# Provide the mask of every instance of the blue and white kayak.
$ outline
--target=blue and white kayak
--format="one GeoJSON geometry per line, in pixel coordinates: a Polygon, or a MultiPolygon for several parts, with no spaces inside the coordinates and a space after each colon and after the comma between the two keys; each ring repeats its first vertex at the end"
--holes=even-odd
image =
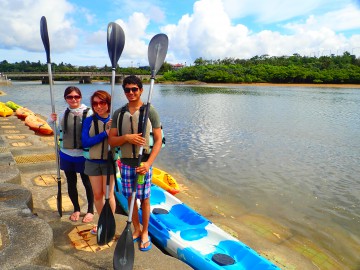
{"type": "MultiPolygon", "coordinates": [[[[234,269],[241,270],[245,269],[260,270],[274,270],[280,268],[237,239],[224,231],[207,219],[186,205],[177,198],[156,185],[151,185],[151,191],[150,204],[151,210],[149,226],[149,232],[153,240],[157,244],[171,255],[183,261],[195,269],[234,269]]],[[[125,212],[128,213],[127,201],[121,192],[121,187],[120,178],[118,177],[119,192],[115,192],[116,197],[125,212]]],[[[141,221],[141,210],[139,210],[140,219],[141,221]]]]}

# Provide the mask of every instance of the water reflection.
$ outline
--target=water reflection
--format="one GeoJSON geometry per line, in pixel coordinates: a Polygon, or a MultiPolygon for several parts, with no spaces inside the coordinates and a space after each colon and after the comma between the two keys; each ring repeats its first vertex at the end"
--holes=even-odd
{"type": "MultiPolygon", "coordinates": [[[[168,171],[180,174],[202,185],[234,205],[233,216],[238,214],[237,204],[249,212],[263,214],[290,228],[292,232],[313,240],[332,252],[338,259],[341,257],[355,265],[358,259],[354,253],[360,246],[360,147],[360,92],[356,89],[331,88],[326,90],[318,88],[263,87],[242,86],[220,87],[156,85],[152,102],[160,114],[167,142],[156,163],[168,171]],[[348,249],[355,244],[358,248],[348,249]]],[[[21,84],[3,89],[9,95],[0,97],[0,101],[13,100],[45,115],[51,111],[48,85],[21,84]]],[[[80,85],[84,95],[84,102],[88,104],[90,95],[99,88],[110,91],[110,85],[80,85]]],[[[62,110],[65,106],[62,95],[66,85],[55,85],[56,107],[62,110]]],[[[125,101],[121,88],[117,85],[114,97],[115,108],[121,106],[125,101]]],[[[144,94],[147,97],[148,85],[144,94]]]]}
{"type": "Polygon", "coordinates": [[[256,96],[263,95],[277,95],[276,93],[266,92],[261,93],[261,92],[256,91],[255,87],[247,86],[239,88],[239,86],[230,87],[214,86],[198,86],[190,85],[192,86],[184,85],[170,85],[160,91],[165,95],[169,94],[174,95],[179,95],[188,94],[192,95],[213,94],[218,94],[241,95],[252,95],[256,96]]]}

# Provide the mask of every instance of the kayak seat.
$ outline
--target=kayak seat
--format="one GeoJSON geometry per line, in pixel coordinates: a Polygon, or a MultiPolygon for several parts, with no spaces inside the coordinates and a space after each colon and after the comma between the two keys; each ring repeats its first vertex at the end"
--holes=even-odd
{"type": "Polygon", "coordinates": [[[156,210],[158,212],[157,219],[165,225],[165,226],[173,231],[183,231],[189,229],[202,229],[206,227],[210,222],[199,214],[188,207],[184,204],[179,204],[172,206],[168,213],[163,214],[156,210]]]}
{"type": "Polygon", "coordinates": [[[196,225],[204,224],[203,228],[204,227],[209,223],[209,221],[199,214],[184,204],[177,204],[172,207],[170,213],[172,213],[175,217],[186,224],[193,226],[196,225]]]}
{"type": "Polygon", "coordinates": [[[206,229],[202,228],[198,228],[196,229],[189,229],[181,231],[180,234],[181,238],[187,241],[192,241],[201,239],[207,236],[208,235],[208,231],[206,229]]]}
{"type": "Polygon", "coordinates": [[[158,189],[153,189],[151,190],[150,203],[152,205],[157,205],[163,203],[165,203],[166,199],[165,195],[163,191],[158,189]]]}

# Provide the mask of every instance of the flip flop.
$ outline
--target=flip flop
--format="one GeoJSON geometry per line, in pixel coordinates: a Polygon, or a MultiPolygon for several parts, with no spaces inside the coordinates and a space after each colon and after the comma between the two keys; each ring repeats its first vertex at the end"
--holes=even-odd
{"type": "Polygon", "coordinates": [[[74,212],[70,215],[69,219],[74,222],[77,222],[78,221],[80,216],[80,212],[74,212]]]}
{"type": "Polygon", "coordinates": [[[148,235],[149,240],[146,242],[141,241],[141,244],[144,245],[148,243],[150,243],[149,246],[148,246],[144,248],[139,247],[139,250],[145,252],[151,249],[152,247],[151,237],[149,236],[148,235]]]}
{"type": "Polygon", "coordinates": [[[88,223],[93,221],[93,216],[95,216],[91,213],[87,213],[82,220],[83,223],[88,223]]]}
{"type": "Polygon", "coordinates": [[[141,237],[140,236],[136,238],[133,238],[133,242],[135,243],[139,241],[140,239],[141,241],[141,237]]]}
{"type": "Polygon", "coordinates": [[[91,229],[90,233],[93,235],[97,235],[97,226],[95,226],[91,229]]]}

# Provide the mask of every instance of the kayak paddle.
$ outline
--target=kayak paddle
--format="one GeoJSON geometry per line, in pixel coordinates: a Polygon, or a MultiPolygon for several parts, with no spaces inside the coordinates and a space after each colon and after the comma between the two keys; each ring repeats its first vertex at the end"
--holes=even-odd
{"type": "MultiPolygon", "coordinates": [[[[47,22],[45,16],[42,16],[40,22],[40,32],[42,41],[46,52],[48,72],[50,91],[52,111],[52,113],[55,113],[55,107],[53,91],[52,86],[53,81],[52,76],[50,56],[50,46],[47,26],[47,22]]],[[[57,209],[60,216],[61,218],[62,216],[62,200],[61,183],[60,170],[59,151],[58,147],[57,128],[57,124],[55,120],[53,123],[54,137],[55,151],[57,170],[57,182],[58,186],[57,201],[57,209]]]]}
{"type": "MultiPolygon", "coordinates": [[[[133,269],[134,259],[135,255],[131,226],[132,221],[132,217],[136,195],[137,181],[134,181],[132,195],[128,217],[127,224],[122,234],[119,239],[114,252],[113,265],[115,270],[122,269],[133,269]]],[[[167,53],[168,45],[168,37],[164,34],[156,34],[151,40],[149,44],[148,51],[148,57],[149,63],[151,70],[151,76],[150,87],[147,104],[145,116],[142,130],[146,131],[147,122],[149,115],[150,103],[152,96],[153,87],[154,87],[155,76],[164,62],[167,53]]],[[[139,167],[141,162],[142,157],[143,147],[142,145],[139,150],[138,163],[139,167]]],[[[145,137],[145,132],[143,132],[142,136],[145,137]]]]}
{"type": "MultiPolygon", "coordinates": [[[[110,146],[108,146],[108,167],[105,199],[105,203],[99,217],[98,223],[97,236],[97,241],[98,245],[104,245],[111,241],[115,234],[116,225],[114,215],[111,208],[109,201],[110,170],[114,161],[110,146]]],[[[119,59],[124,47],[125,41],[125,37],[123,29],[117,24],[113,22],[108,24],[107,33],[107,42],[108,52],[112,66],[111,94],[112,100],[114,95],[115,77],[115,70],[119,59]]],[[[111,102],[110,117],[112,117],[113,111],[113,102],[111,102]]]]}

